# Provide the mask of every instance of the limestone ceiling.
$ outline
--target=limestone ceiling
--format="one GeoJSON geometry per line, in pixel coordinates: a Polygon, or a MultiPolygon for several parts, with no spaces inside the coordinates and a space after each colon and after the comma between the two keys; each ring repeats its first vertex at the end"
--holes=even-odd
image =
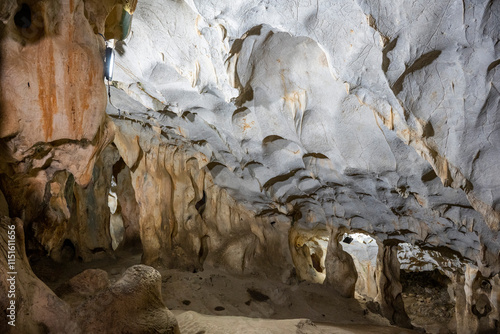
{"type": "MultiPolygon", "coordinates": [[[[354,230],[362,230],[384,239],[396,239],[416,242],[425,247],[445,246],[474,261],[480,259],[481,245],[494,257],[499,255],[500,185],[500,116],[499,109],[500,65],[500,2],[451,1],[447,2],[402,1],[396,7],[392,1],[240,1],[164,1],[140,0],[134,15],[131,34],[125,42],[118,44],[112,101],[129,118],[161,129],[167,142],[184,144],[185,149],[201,152],[199,164],[210,170],[215,182],[258,214],[287,216],[291,222],[310,227],[325,224],[345,225],[354,230]]],[[[118,111],[108,104],[108,113],[115,115],[118,111]]]]}

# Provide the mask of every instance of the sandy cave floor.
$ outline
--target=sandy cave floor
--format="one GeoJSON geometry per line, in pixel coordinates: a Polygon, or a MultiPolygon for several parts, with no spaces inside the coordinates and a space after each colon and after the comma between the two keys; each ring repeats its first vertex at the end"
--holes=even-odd
{"type": "MultiPolygon", "coordinates": [[[[324,286],[290,279],[285,283],[278,280],[270,280],[260,275],[241,276],[229,274],[214,268],[208,268],[200,272],[195,273],[169,269],[159,269],[162,276],[162,296],[165,304],[176,316],[182,333],[188,334],[233,333],[303,333],[318,334],[337,333],[341,334],[352,333],[415,333],[417,332],[390,326],[386,319],[367,310],[362,300],[348,299],[326,290],[324,286]]],[[[83,301],[80,295],[68,292],[67,283],[70,278],[87,269],[96,268],[103,269],[108,273],[111,283],[117,281],[128,267],[140,263],[141,253],[137,249],[119,252],[114,259],[104,259],[89,263],[73,262],[62,264],[55,263],[48,258],[31,259],[33,271],[57,294],[73,307],[83,301]]]]}

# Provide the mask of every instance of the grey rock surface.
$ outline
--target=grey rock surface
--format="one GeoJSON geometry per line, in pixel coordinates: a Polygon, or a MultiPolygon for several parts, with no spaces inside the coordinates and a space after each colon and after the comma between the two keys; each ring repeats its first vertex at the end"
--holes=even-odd
{"type": "MultiPolygon", "coordinates": [[[[319,224],[341,226],[363,231],[383,240],[393,239],[417,244],[424,248],[445,248],[495,275],[499,270],[500,173],[499,72],[499,2],[451,1],[430,4],[424,1],[406,1],[396,5],[389,1],[374,3],[367,1],[187,1],[161,3],[145,0],[138,3],[131,35],[120,48],[112,95],[114,103],[128,118],[159,127],[170,139],[181,140],[206,157],[198,164],[209,169],[217,185],[225,189],[237,200],[262,215],[280,215],[306,228],[319,224]]],[[[108,113],[116,114],[117,110],[108,104],[108,113]]]]}

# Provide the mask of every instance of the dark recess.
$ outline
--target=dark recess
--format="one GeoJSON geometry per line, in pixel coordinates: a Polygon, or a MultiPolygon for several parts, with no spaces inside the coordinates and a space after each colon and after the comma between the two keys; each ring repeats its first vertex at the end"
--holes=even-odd
{"type": "Polygon", "coordinates": [[[61,257],[63,261],[64,262],[68,262],[74,259],[74,258],[76,254],[76,249],[74,245],[69,239],[65,239],[61,248],[61,257]]]}
{"type": "Polygon", "coordinates": [[[321,273],[323,272],[323,268],[322,268],[320,263],[320,259],[316,253],[315,253],[311,255],[311,258],[314,269],[318,272],[321,273]]]}
{"type": "Polygon", "coordinates": [[[248,291],[247,292],[253,300],[257,301],[262,302],[269,300],[269,297],[266,295],[256,290],[250,288],[246,290],[248,291]]]}
{"type": "Polygon", "coordinates": [[[353,241],[353,238],[348,236],[346,236],[343,240],[344,243],[349,244],[353,241]]]}
{"type": "Polygon", "coordinates": [[[32,17],[31,8],[25,3],[23,3],[20,10],[15,14],[14,19],[15,24],[18,28],[22,29],[26,29],[30,27],[32,22],[32,17]]]}
{"type": "Polygon", "coordinates": [[[204,209],[205,211],[206,199],[206,195],[205,191],[203,191],[203,195],[202,197],[195,205],[196,210],[198,211],[200,215],[203,215],[204,209]]]}

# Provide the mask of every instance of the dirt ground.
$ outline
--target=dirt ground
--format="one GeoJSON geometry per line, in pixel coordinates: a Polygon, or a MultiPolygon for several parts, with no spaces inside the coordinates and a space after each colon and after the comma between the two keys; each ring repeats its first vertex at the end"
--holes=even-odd
{"type": "MultiPolygon", "coordinates": [[[[162,296],[165,304],[176,316],[182,333],[204,334],[215,333],[305,333],[313,334],[346,333],[416,333],[412,331],[390,326],[387,320],[379,315],[369,312],[361,300],[343,298],[321,285],[298,281],[292,277],[285,282],[269,279],[260,274],[248,276],[232,275],[214,268],[208,268],[197,273],[166,269],[159,269],[162,276],[162,296]]],[[[87,269],[98,268],[107,271],[111,284],[119,279],[124,271],[129,267],[140,262],[140,252],[135,250],[121,252],[113,259],[105,259],[90,263],[72,262],[58,265],[47,258],[32,259],[32,266],[35,273],[64,300],[73,306],[79,305],[82,297],[68,292],[66,288],[70,278],[87,269]]]]}

